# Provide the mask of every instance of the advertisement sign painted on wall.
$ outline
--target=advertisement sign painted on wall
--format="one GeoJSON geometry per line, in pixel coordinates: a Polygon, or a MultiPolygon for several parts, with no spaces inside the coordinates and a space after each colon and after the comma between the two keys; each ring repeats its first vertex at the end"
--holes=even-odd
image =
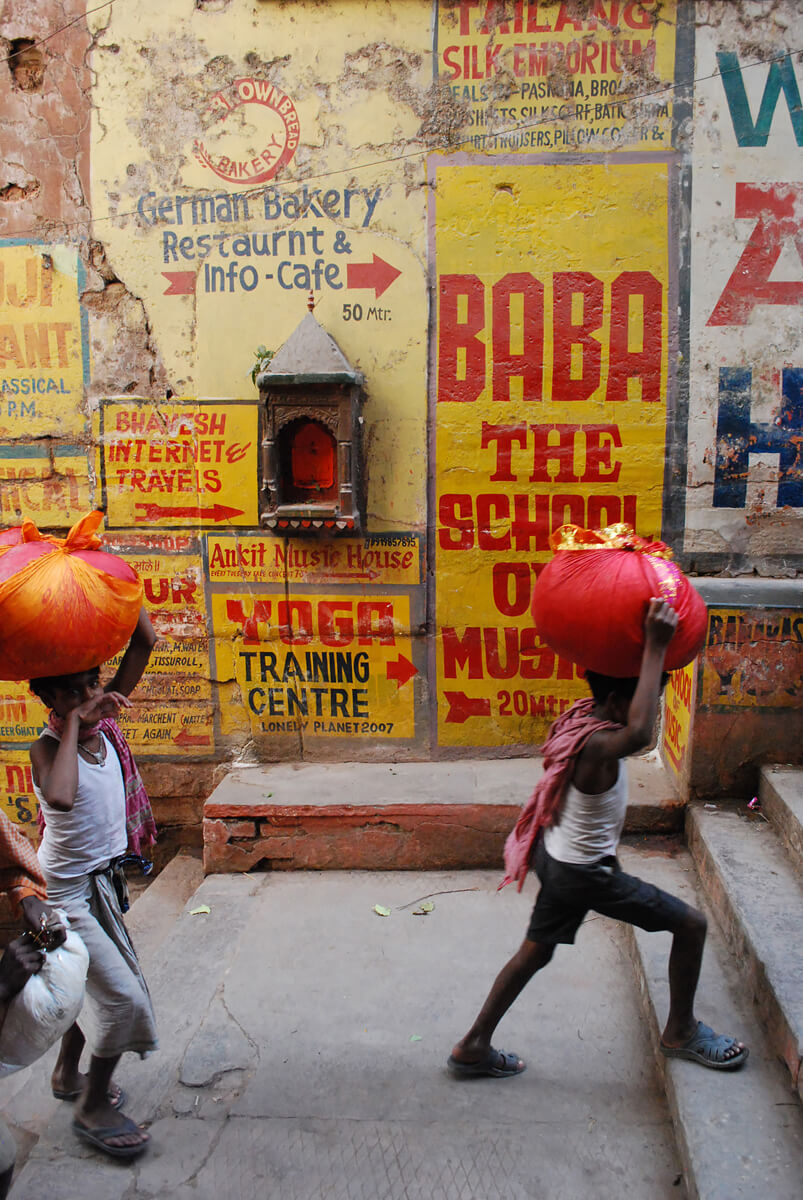
{"type": "Polygon", "coordinates": [[[25,751],[5,751],[0,764],[0,805],[6,816],[14,822],[20,830],[33,841],[38,843],[37,813],[38,802],[33,789],[33,782],[29,754],[25,751]]]}
{"type": "Polygon", "coordinates": [[[683,668],[671,673],[664,695],[663,729],[661,747],[663,758],[676,776],[680,775],[683,769],[689,747],[695,698],[697,674],[697,665],[695,661],[683,668]]]}
{"type": "MultiPolygon", "coordinates": [[[[211,699],[211,686],[202,561],[200,554],[172,554],[159,552],[158,539],[157,544],[151,551],[121,549],[120,553],[138,573],[143,583],[145,605],[159,640],[152,652],[146,671],[136,689],[135,698],[141,700],[207,701],[211,699]]],[[[107,672],[116,671],[121,658],[119,654],[107,664],[107,672]]]]}
{"type": "Polygon", "coordinates": [[[251,404],[174,403],[156,404],[107,401],[102,408],[101,421],[102,484],[109,529],[257,525],[257,405],[251,404]]]}
{"type": "Polygon", "coordinates": [[[31,519],[41,528],[71,525],[91,510],[92,502],[87,453],[85,447],[36,441],[31,443],[16,442],[0,445],[0,522],[4,527],[20,524],[23,519],[31,519]]]}
{"type": "Polygon", "coordinates": [[[741,609],[710,609],[708,630],[702,663],[701,708],[799,708],[803,689],[801,667],[803,660],[803,611],[796,609],[745,610],[741,609]]]}
{"type": "Polygon", "coordinates": [[[644,535],[660,534],[666,437],[668,328],[668,167],[656,162],[511,161],[435,163],[434,242],[438,280],[437,371],[433,403],[436,432],[435,501],[438,740],[449,746],[527,744],[542,740],[550,722],[584,690],[572,665],[557,658],[539,639],[529,614],[538,571],[550,559],[549,534],[564,522],[596,528],[626,520],[644,535]]]}
{"type": "Polygon", "coordinates": [[[85,359],[81,309],[79,298],[79,259],[74,247],[0,241],[0,438],[74,436],[84,431],[83,392],[88,365],[85,359]]]}
{"type": "MultiPolygon", "coordinates": [[[[47,711],[40,701],[30,692],[27,682],[1,681],[0,686],[0,744],[13,746],[18,745],[29,746],[39,735],[47,722],[47,711]]],[[[4,762],[7,756],[3,754],[4,762]]]]}
{"type": "Polygon", "coordinates": [[[214,753],[214,706],[185,701],[178,707],[140,701],[135,697],[134,706],[129,710],[122,710],[118,719],[133,752],[138,756],[180,757],[200,757],[214,753]]]}
{"type": "Polygon", "coordinates": [[[628,149],[666,153],[672,146],[676,3],[610,3],[581,6],[558,2],[501,4],[493,1],[440,0],[438,4],[437,69],[456,102],[466,109],[468,121],[462,148],[483,153],[594,152],[628,149]]]}
{"type": "Polygon", "coordinates": [[[712,22],[699,25],[696,34],[696,111],[693,149],[690,397],[684,550],[693,555],[699,569],[717,568],[735,554],[796,563],[803,545],[803,351],[800,334],[803,291],[803,75],[794,23],[752,21],[748,40],[740,6],[722,3],[712,6],[712,22]]]}
{"type": "MultiPolygon", "coordinates": [[[[414,679],[418,672],[412,661],[409,601],[407,596],[307,594],[261,593],[213,594],[212,609],[218,680],[235,680],[252,732],[281,734],[303,731],[305,735],[360,739],[412,738],[414,734],[414,679]]],[[[235,733],[241,728],[237,712],[221,708],[222,733],[235,733]]]]}
{"type": "Polygon", "coordinates": [[[209,535],[207,539],[208,572],[210,583],[302,583],[307,584],[341,582],[365,587],[404,586],[418,585],[421,581],[420,536],[400,533],[369,536],[363,539],[339,539],[327,542],[242,535],[209,535]]]}
{"type": "Polygon", "coordinates": [[[193,148],[198,161],[221,179],[250,185],[263,183],[272,177],[291,160],[299,144],[299,118],[291,99],[269,81],[251,77],[242,77],[234,80],[230,86],[217,92],[210,98],[201,116],[205,134],[195,140],[193,148]]]}
{"type": "MultiPolygon", "coordinates": [[[[119,540],[117,550],[138,572],[143,582],[145,605],[159,639],[153,650],[147,668],[132,697],[133,706],[119,716],[134,751],[142,755],[172,758],[208,756],[215,751],[214,714],[202,560],[192,539],[167,535],[144,535],[134,547],[119,540]]],[[[120,654],[104,668],[104,678],[110,676],[120,663],[120,654]]]]}

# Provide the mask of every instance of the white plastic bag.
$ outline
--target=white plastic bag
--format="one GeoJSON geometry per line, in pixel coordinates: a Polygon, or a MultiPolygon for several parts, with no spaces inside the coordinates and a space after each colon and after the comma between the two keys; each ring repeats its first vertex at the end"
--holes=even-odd
{"type": "Polygon", "coordinates": [[[22,990],[10,1001],[0,1032],[0,1077],[24,1068],[42,1056],[74,1024],[83,1004],[89,957],[85,945],[77,933],[68,930],[66,940],[59,948],[47,952],[41,971],[29,978],[22,990]]]}

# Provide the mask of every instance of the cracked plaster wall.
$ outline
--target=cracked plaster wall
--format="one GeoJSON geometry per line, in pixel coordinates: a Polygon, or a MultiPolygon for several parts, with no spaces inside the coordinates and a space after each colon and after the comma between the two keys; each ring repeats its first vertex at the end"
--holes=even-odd
{"type": "Polygon", "coordinates": [[[102,222],[97,225],[97,239],[92,236],[90,188],[90,135],[94,74],[91,61],[98,33],[90,34],[83,16],[86,6],[83,0],[44,4],[30,0],[8,0],[0,19],[0,50],[5,61],[0,76],[0,101],[4,116],[3,138],[0,147],[0,237],[76,246],[84,269],[82,300],[89,315],[89,338],[93,360],[85,399],[90,403],[102,395],[135,391],[142,395],[164,395],[165,379],[142,301],[132,294],[110,266],[104,250],[102,222]]]}

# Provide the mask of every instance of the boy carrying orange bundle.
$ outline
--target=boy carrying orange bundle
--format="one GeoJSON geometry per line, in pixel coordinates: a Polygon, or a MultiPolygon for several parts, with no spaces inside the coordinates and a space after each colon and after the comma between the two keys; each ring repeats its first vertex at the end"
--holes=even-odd
{"type": "Polygon", "coordinates": [[[115,719],[121,708],[131,707],[127,698],[144,671],[157,638],[144,608],[116,674],[104,688],[99,682],[99,667],[68,675],[41,677],[30,681],[31,688],[51,710],[48,726],[31,749],[34,785],[45,827],[38,852],[51,904],[64,911],[89,952],[87,991],[96,1018],[97,1036],[86,1078],[78,1070],[85,1037],[77,1024],[64,1037],[52,1078],[54,1096],[77,1101],[73,1128],[78,1136],[116,1158],[131,1158],[144,1150],[149,1136],[121,1112],[122,1092],[112,1084],[112,1076],[122,1054],[129,1050],[143,1055],[157,1047],[155,1022],[148,990],[121,915],[127,906],[122,859],[129,853],[136,856],[155,841],[155,827],[144,787],[123,734],[115,719]]]}

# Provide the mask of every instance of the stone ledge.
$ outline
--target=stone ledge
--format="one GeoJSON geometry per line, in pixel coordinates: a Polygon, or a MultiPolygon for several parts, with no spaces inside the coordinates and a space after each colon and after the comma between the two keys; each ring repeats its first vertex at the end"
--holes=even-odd
{"type": "Polygon", "coordinates": [[[750,996],[762,1017],[775,1052],[787,1064],[791,1082],[803,1101],[803,952],[800,947],[800,929],[803,924],[803,898],[796,869],[786,857],[777,836],[767,823],[755,823],[737,810],[722,805],[715,809],[689,808],[686,820],[687,840],[703,887],[731,952],[740,962],[745,994],[750,996]]]}
{"type": "Polygon", "coordinates": [[[500,864],[505,837],[520,810],[514,806],[505,810],[474,805],[406,806],[387,806],[381,809],[334,806],[330,808],[296,807],[264,811],[255,822],[255,835],[250,839],[238,835],[245,822],[235,813],[231,820],[210,818],[204,819],[204,869],[206,873],[245,871],[261,866],[271,869],[357,869],[392,870],[449,869],[500,864]]]}
{"type": "Polygon", "coordinates": [[[220,764],[207,762],[185,763],[150,761],[141,761],[138,765],[146,789],[151,796],[157,798],[201,799],[209,793],[220,779],[222,771],[220,764]]]}
{"type": "MultiPolygon", "coordinates": [[[[261,868],[276,870],[310,869],[427,870],[486,867],[501,868],[504,842],[542,770],[541,760],[470,760],[445,763],[286,765],[235,768],[204,803],[204,869],[207,874],[246,871],[261,868]]],[[[629,763],[631,799],[624,830],[630,833],[673,833],[682,827],[684,807],[656,756],[649,756],[629,763]]]]}
{"type": "Polygon", "coordinates": [[[799,607],[801,602],[801,583],[799,579],[744,576],[728,577],[693,577],[692,582],[709,607],[756,607],[799,607]]]}
{"type": "MultiPolygon", "coordinates": [[[[689,1200],[796,1200],[800,1193],[801,1129],[785,1079],[751,1007],[748,994],[714,921],[710,921],[698,1003],[700,1016],[723,1033],[742,1038],[752,1050],[745,1068],[732,1074],[702,1069],[698,1064],[664,1057],[658,1048],[669,1005],[667,966],[672,937],[666,933],[649,933],[625,925],[625,936],[636,970],[638,990],[655,1049],[656,1064],[665,1086],[677,1137],[689,1200]]],[[[672,859],[626,847],[622,853],[623,867],[698,907],[692,862],[685,851],[672,859]]]]}
{"type": "Polygon", "coordinates": [[[803,771],[800,767],[763,766],[760,777],[759,794],[763,812],[781,839],[787,851],[795,863],[799,875],[803,876],[803,771]]]}

